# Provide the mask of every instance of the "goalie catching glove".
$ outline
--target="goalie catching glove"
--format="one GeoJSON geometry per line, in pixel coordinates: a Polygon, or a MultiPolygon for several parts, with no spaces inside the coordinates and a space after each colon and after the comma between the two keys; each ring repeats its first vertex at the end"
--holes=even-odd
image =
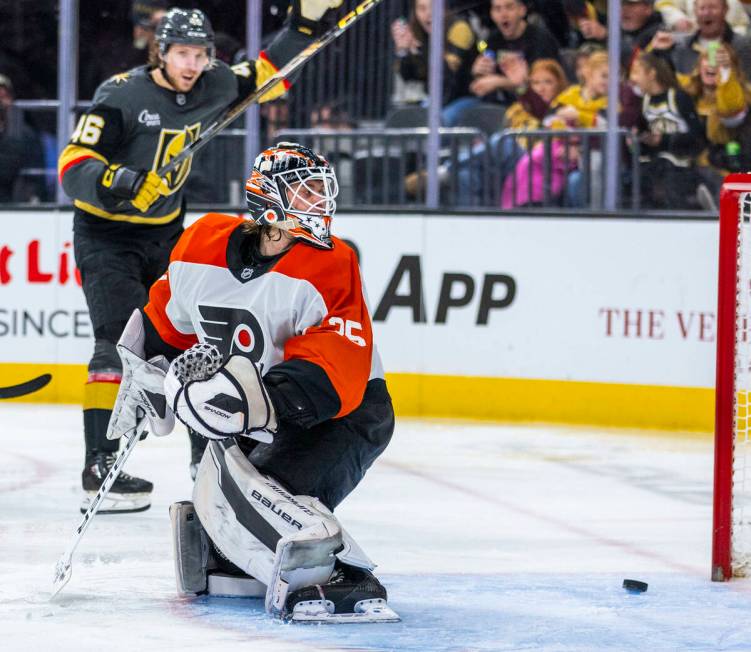
{"type": "Polygon", "coordinates": [[[270,443],[277,428],[276,414],[262,379],[260,368],[246,357],[234,355],[208,380],[182,382],[180,369],[183,365],[182,358],[191,354],[191,348],[172,362],[165,381],[165,390],[168,403],[179,420],[198,433],[210,439],[221,439],[234,436],[246,436],[263,442],[270,443]]]}
{"type": "Polygon", "coordinates": [[[162,355],[146,361],[144,348],[145,336],[142,314],[136,309],[131,316],[117,344],[117,350],[122,362],[123,369],[122,378],[114,408],[108,426],[107,439],[117,439],[136,428],[139,418],[144,415],[148,418],[151,432],[160,436],[169,434],[174,426],[174,415],[168,405],[164,391],[164,384],[168,363],[162,355]]]}

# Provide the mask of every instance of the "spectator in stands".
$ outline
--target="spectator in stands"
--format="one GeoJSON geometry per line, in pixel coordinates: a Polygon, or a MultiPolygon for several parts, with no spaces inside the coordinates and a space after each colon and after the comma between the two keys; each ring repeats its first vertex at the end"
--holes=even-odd
{"type": "Polygon", "coordinates": [[[607,51],[598,50],[591,54],[583,64],[583,83],[571,86],[553,100],[549,116],[545,119],[544,124],[552,128],[579,127],[590,128],[605,125],[605,112],[607,108],[607,99],[609,72],[607,51]]]}
{"type": "MultiPolygon", "coordinates": [[[[684,33],[693,33],[697,28],[695,12],[695,0],[656,0],[655,6],[662,15],[666,26],[669,31],[684,33]]],[[[749,27],[749,17],[739,0],[728,0],[728,6],[727,21],[735,32],[741,35],[746,35],[749,27]]]]}
{"type": "Polygon", "coordinates": [[[133,24],[132,41],[133,49],[144,53],[143,62],[144,64],[148,58],[149,53],[155,42],[155,33],[157,24],[165,14],[169,6],[167,0],[134,0],[131,9],[131,20],[133,24]]]}
{"type": "MultiPolygon", "coordinates": [[[[506,130],[534,130],[539,128],[543,119],[547,114],[551,103],[569,84],[562,66],[555,59],[537,59],[528,74],[529,86],[506,111],[504,130],[491,135],[486,144],[482,142],[474,146],[471,152],[459,157],[456,173],[457,181],[456,204],[460,206],[483,204],[490,190],[486,185],[487,178],[500,186],[528,148],[527,139],[523,137],[515,138],[506,134],[506,130]],[[489,174],[485,174],[485,163],[490,165],[489,174]]],[[[418,171],[405,177],[405,189],[411,197],[421,196],[426,187],[427,175],[425,171],[418,171]]],[[[440,166],[438,171],[441,184],[446,186],[451,176],[452,167],[450,162],[440,166]]],[[[523,59],[519,59],[519,65],[527,66],[523,59]]]]}
{"type": "Polygon", "coordinates": [[[651,41],[651,49],[668,50],[673,66],[679,75],[688,75],[695,69],[700,53],[706,48],[708,43],[723,43],[733,48],[738,56],[742,70],[747,75],[751,74],[751,39],[734,32],[727,21],[728,5],[726,0],[696,0],[694,8],[697,27],[696,31],[682,38],[676,38],[670,33],[660,30],[651,41]]]}
{"type": "Polygon", "coordinates": [[[240,42],[231,35],[225,32],[217,31],[215,34],[215,57],[230,66],[240,63],[247,58],[245,50],[240,42]]]}
{"type": "Polygon", "coordinates": [[[290,111],[289,102],[286,95],[271,102],[266,102],[260,105],[261,132],[265,137],[265,142],[274,142],[277,133],[290,126],[290,111]]]}
{"type": "MultiPolygon", "coordinates": [[[[468,22],[461,17],[448,17],[445,24],[442,118],[444,126],[454,126],[461,112],[466,107],[477,103],[469,94],[470,70],[475,50],[475,36],[468,22]]],[[[409,20],[399,19],[392,23],[391,30],[396,56],[396,71],[405,82],[417,81],[427,85],[428,74],[429,42],[432,31],[432,11],[431,0],[413,0],[412,9],[409,20]]]]}
{"type": "Polygon", "coordinates": [[[168,0],[133,0],[130,13],[132,29],[129,41],[125,34],[117,36],[96,26],[96,31],[92,34],[81,33],[80,77],[79,90],[81,97],[87,99],[92,97],[95,90],[101,83],[113,75],[140,65],[145,65],[153,54],[155,31],[157,25],[169,6],[168,0]]]}
{"type": "Polygon", "coordinates": [[[14,91],[12,82],[8,76],[0,73],[0,203],[17,202],[38,202],[46,199],[42,170],[44,166],[44,158],[41,142],[37,134],[24,122],[22,114],[14,109],[14,91]],[[33,169],[37,171],[36,175],[23,176],[20,172],[24,169],[33,169]]]}
{"type": "Polygon", "coordinates": [[[700,180],[694,165],[696,158],[705,147],[704,127],[697,114],[692,98],[680,88],[673,69],[667,57],[655,52],[642,52],[631,67],[630,82],[642,95],[642,113],[646,129],[640,134],[643,156],[640,168],[644,204],[652,208],[675,209],[697,208],[698,201],[694,201],[700,180]]]}
{"type": "Polygon", "coordinates": [[[590,56],[596,52],[607,52],[599,43],[588,42],[581,45],[573,54],[573,77],[577,84],[582,85],[585,83],[585,74],[590,56]]]}
{"type": "Polygon", "coordinates": [[[349,114],[341,102],[324,102],[314,107],[311,112],[310,119],[310,124],[311,128],[322,130],[347,131],[352,130],[355,126],[349,114]]]}
{"type": "Polygon", "coordinates": [[[695,103],[697,112],[705,127],[705,133],[708,144],[707,150],[700,156],[698,171],[707,185],[712,201],[716,201],[723,176],[729,173],[751,170],[751,87],[739,65],[736,53],[727,44],[719,47],[714,55],[709,52],[702,53],[696,68],[683,86],[695,103]]]}
{"type": "MultiPolygon", "coordinates": [[[[570,0],[527,0],[529,22],[536,24],[543,25],[556,39],[560,47],[576,47],[569,42],[569,27],[566,6],[570,0]]],[[[586,2],[582,0],[582,4],[591,4],[586,2]]]]}
{"type": "MultiPolygon", "coordinates": [[[[654,9],[654,0],[621,0],[621,64],[627,71],[630,67],[631,61],[637,52],[646,48],[654,36],[663,26],[661,14],[654,9]]],[[[607,40],[607,27],[600,20],[579,20],[579,28],[585,38],[589,41],[599,42],[604,46],[607,40]]]]}
{"type": "Polygon", "coordinates": [[[593,2],[582,0],[563,0],[563,7],[564,11],[563,24],[565,31],[565,36],[564,47],[570,50],[577,49],[587,42],[587,37],[585,37],[579,23],[589,26],[595,23],[605,25],[605,15],[598,12],[593,2]]]}
{"type": "Polygon", "coordinates": [[[496,28],[488,37],[487,42],[472,66],[473,81],[470,87],[472,94],[487,101],[511,104],[517,99],[520,90],[526,90],[527,78],[511,73],[526,70],[538,59],[559,59],[558,45],[554,38],[545,28],[530,24],[526,19],[526,6],[522,0],[491,0],[490,16],[496,28]],[[520,66],[520,62],[524,63],[525,67],[520,66]]]}
{"type": "MultiPolygon", "coordinates": [[[[551,200],[558,200],[563,193],[569,175],[578,164],[577,138],[554,138],[551,143],[549,160],[546,154],[546,147],[541,141],[520,158],[513,173],[506,178],[504,183],[501,204],[504,209],[542,203],[545,197],[545,166],[550,165],[548,177],[550,185],[549,194],[551,200]]],[[[550,110],[543,122],[543,126],[561,130],[569,128],[589,128],[605,126],[605,112],[607,108],[608,74],[608,54],[602,50],[590,55],[584,66],[584,84],[568,87],[552,101],[550,110]]],[[[599,165],[599,159],[593,151],[589,164],[599,165]]],[[[598,175],[591,174],[593,181],[598,175]]]]}

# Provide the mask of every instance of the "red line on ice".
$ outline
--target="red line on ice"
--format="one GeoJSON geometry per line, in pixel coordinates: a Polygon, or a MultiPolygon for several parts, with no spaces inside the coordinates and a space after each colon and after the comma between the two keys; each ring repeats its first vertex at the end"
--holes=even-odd
{"type": "Polygon", "coordinates": [[[474,498],[500,507],[523,516],[541,521],[582,537],[619,550],[635,555],[658,561],[666,567],[685,573],[705,575],[701,569],[680,563],[666,556],[647,549],[599,534],[554,516],[516,505],[508,501],[476,491],[457,483],[435,477],[428,473],[397,462],[384,460],[380,463],[402,472],[470,496],[474,498]]]}

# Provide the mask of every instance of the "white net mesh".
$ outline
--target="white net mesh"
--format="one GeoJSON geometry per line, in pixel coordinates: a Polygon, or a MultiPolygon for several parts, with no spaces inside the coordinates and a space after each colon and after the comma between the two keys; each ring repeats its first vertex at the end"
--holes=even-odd
{"type": "Polygon", "coordinates": [[[736,289],[736,303],[735,409],[734,432],[732,538],[732,561],[734,576],[746,576],[751,570],[751,480],[745,464],[750,445],[751,411],[751,338],[749,332],[751,318],[751,193],[743,193],[740,200],[741,218],[738,251],[738,283],[736,289]]]}

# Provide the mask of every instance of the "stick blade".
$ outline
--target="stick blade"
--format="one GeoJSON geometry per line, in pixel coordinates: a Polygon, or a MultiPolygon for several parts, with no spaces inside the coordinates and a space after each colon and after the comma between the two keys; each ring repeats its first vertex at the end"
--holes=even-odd
{"type": "Polygon", "coordinates": [[[69,581],[72,575],[72,562],[63,557],[56,564],[52,586],[52,591],[49,599],[52,600],[56,597],[69,581]]]}
{"type": "Polygon", "coordinates": [[[10,399],[20,397],[38,391],[47,385],[53,377],[48,373],[39,376],[23,383],[7,387],[0,387],[0,399],[10,399]]]}

